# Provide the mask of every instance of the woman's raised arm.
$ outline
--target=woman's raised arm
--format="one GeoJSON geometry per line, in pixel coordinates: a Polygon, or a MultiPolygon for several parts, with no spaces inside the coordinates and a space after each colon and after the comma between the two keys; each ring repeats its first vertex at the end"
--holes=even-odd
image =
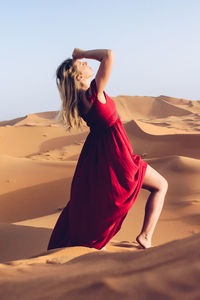
{"type": "Polygon", "coordinates": [[[103,92],[109,79],[112,69],[114,54],[113,56],[113,51],[109,49],[100,49],[84,51],[84,50],[77,48],[75,48],[73,52],[72,57],[75,59],[83,59],[81,58],[94,59],[100,61],[100,65],[96,75],[95,78],[97,89],[97,94],[98,98],[104,98],[104,96],[103,92]]]}

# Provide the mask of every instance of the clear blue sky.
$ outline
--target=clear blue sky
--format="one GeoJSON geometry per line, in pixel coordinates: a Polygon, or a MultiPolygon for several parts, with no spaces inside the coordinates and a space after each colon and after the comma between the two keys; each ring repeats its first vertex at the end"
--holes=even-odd
{"type": "MultiPolygon", "coordinates": [[[[106,91],[110,96],[125,95],[138,95],[155,96],[164,95],[195,100],[200,100],[200,61],[199,57],[200,49],[200,0],[123,0],[103,0],[99,1],[91,0],[77,1],[65,0],[24,0],[12,1],[0,1],[0,39],[1,43],[0,52],[1,61],[0,68],[0,101],[1,105],[0,114],[0,120],[6,120],[32,113],[59,109],[61,104],[55,82],[55,72],[58,65],[66,58],[71,56],[74,46],[87,50],[101,48],[108,48],[113,49],[115,56],[114,67],[106,91]]],[[[90,65],[96,70],[99,62],[90,61],[90,65]]]]}

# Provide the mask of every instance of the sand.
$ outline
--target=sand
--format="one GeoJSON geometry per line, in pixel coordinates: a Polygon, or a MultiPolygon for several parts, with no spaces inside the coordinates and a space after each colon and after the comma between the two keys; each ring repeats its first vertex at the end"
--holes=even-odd
{"type": "Polygon", "coordinates": [[[0,299],[62,299],[68,295],[71,299],[141,299],[200,299],[200,276],[199,248],[200,238],[200,121],[200,102],[163,96],[153,97],[126,96],[122,95],[114,98],[119,115],[123,123],[135,153],[138,154],[167,179],[169,186],[162,213],[153,236],[153,248],[143,250],[135,240],[142,227],[146,200],[150,192],[142,188],[134,205],[129,212],[120,230],[106,246],[103,251],[85,247],[70,247],[47,251],[47,247],[51,232],[60,213],[69,200],[71,182],[79,155],[89,130],[86,126],[83,131],[75,129],[70,133],[65,130],[56,111],[33,114],[12,120],[0,122],[0,205],[0,299]]]}

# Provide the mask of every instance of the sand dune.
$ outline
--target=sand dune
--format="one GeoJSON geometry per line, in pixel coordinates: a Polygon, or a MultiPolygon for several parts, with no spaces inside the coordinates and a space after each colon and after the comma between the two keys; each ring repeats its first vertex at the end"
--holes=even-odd
{"type": "Polygon", "coordinates": [[[135,154],[141,155],[144,160],[168,180],[169,187],[162,213],[154,234],[152,249],[141,250],[135,239],[142,226],[146,201],[150,192],[141,188],[138,198],[126,217],[121,229],[107,245],[106,251],[83,247],[72,247],[47,251],[47,244],[52,230],[59,215],[69,200],[71,183],[78,157],[89,131],[87,127],[82,130],[73,129],[70,133],[65,131],[57,111],[32,114],[12,120],[0,122],[0,182],[1,186],[0,193],[0,270],[0,296],[3,300],[10,293],[12,299],[62,298],[68,296],[72,299],[92,298],[95,292],[95,298],[136,299],[198,299],[199,291],[199,265],[200,213],[200,187],[199,183],[200,167],[200,102],[164,96],[154,97],[122,96],[114,97],[119,115],[122,120],[135,154]]]}
{"type": "Polygon", "coordinates": [[[172,104],[172,105],[184,108],[196,114],[200,113],[200,100],[193,101],[184,99],[179,99],[171,97],[167,97],[167,96],[162,95],[156,98],[159,100],[162,100],[172,104]]]}
{"type": "Polygon", "coordinates": [[[4,262],[12,260],[19,259],[36,255],[42,251],[45,251],[47,247],[48,241],[50,237],[51,231],[50,229],[43,228],[39,228],[27,226],[20,226],[12,224],[4,223],[0,223],[0,251],[1,255],[0,258],[0,262],[4,262]]]}
{"type": "Polygon", "coordinates": [[[181,133],[199,133],[200,129],[200,101],[195,101],[180,99],[164,96],[155,97],[123,96],[119,96],[114,98],[121,119],[125,122],[127,122],[134,119],[146,132],[151,133],[156,135],[181,133]]]}
{"type": "Polygon", "coordinates": [[[0,199],[1,208],[0,215],[1,222],[14,222],[32,218],[34,218],[57,212],[61,208],[65,205],[69,198],[71,182],[76,163],[75,161],[61,163],[60,161],[43,162],[30,160],[31,159],[10,157],[5,155],[0,157],[1,170],[0,177],[1,186],[0,199]]]}
{"type": "Polygon", "coordinates": [[[83,299],[88,298],[92,300],[95,294],[95,299],[101,299],[105,297],[111,299],[198,299],[200,292],[199,282],[200,268],[199,256],[200,252],[199,247],[200,235],[198,234],[183,240],[176,241],[157,247],[143,251],[133,251],[127,250],[126,246],[118,253],[111,253],[108,251],[97,251],[90,249],[84,252],[83,247],[74,247],[74,249],[58,250],[54,256],[49,253],[49,259],[45,255],[32,260],[1,265],[0,270],[1,277],[0,282],[1,286],[0,295],[2,299],[9,294],[14,299],[24,299],[25,297],[29,299],[60,299],[68,297],[71,299],[83,299]],[[73,252],[77,255],[75,258],[69,256],[73,252]]]}
{"type": "Polygon", "coordinates": [[[23,116],[25,117],[22,117],[14,119],[7,121],[1,121],[0,124],[1,128],[3,126],[8,126],[6,127],[11,126],[12,126],[18,123],[27,118],[27,116],[23,116]]]}
{"type": "Polygon", "coordinates": [[[182,117],[188,115],[192,115],[192,112],[188,108],[188,106],[183,108],[176,105],[176,101],[175,103],[165,100],[165,97],[155,97],[127,96],[118,96],[114,98],[116,103],[119,114],[121,119],[126,120],[130,120],[125,117],[128,116],[133,119],[134,118],[145,117],[149,119],[154,118],[166,118],[170,116],[180,116],[182,117]],[[128,110],[128,115],[127,113],[128,110]]]}
{"type": "Polygon", "coordinates": [[[200,158],[200,150],[199,152],[200,144],[200,135],[194,134],[173,134],[167,135],[167,134],[156,136],[145,132],[140,128],[134,120],[130,121],[125,124],[124,125],[130,141],[132,145],[134,152],[139,154],[143,157],[147,158],[154,157],[160,157],[168,155],[174,155],[178,154],[182,156],[192,157],[196,158],[200,158]]]}

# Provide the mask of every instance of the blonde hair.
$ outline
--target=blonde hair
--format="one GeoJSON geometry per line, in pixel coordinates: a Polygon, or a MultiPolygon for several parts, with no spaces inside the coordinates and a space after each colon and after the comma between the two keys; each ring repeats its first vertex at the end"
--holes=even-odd
{"type": "Polygon", "coordinates": [[[76,128],[83,129],[85,123],[83,119],[82,119],[80,115],[81,95],[81,90],[78,85],[76,78],[79,74],[78,70],[74,64],[74,60],[69,58],[62,62],[58,67],[56,71],[56,82],[62,102],[62,107],[60,113],[62,118],[64,122],[64,126],[68,128],[65,128],[70,131],[72,128],[76,128]]]}

